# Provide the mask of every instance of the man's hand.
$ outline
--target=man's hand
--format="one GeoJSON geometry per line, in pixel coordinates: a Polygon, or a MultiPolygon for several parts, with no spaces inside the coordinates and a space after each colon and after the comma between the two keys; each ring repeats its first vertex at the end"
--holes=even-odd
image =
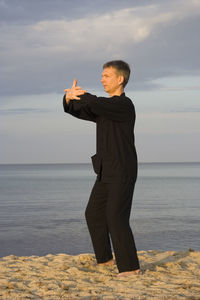
{"type": "Polygon", "coordinates": [[[77,86],[77,80],[78,79],[74,78],[72,87],[69,89],[65,89],[64,92],[66,93],[65,100],[66,98],[66,103],[68,103],[71,99],[80,100],[80,97],[77,97],[84,94],[88,91],[82,89],[81,87],[77,86]]]}

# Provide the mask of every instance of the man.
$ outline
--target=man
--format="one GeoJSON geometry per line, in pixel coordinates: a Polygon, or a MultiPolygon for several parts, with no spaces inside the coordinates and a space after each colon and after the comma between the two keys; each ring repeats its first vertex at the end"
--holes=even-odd
{"type": "Polygon", "coordinates": [[[129,223],[133,192],[137,176],[137,156],[134,143],[135,110],[132,101],[124,94],[124,88],[129,80],[130,72],[130,67],[125,61],[118,60],[107,62],[103,67],[102,77],[101,81],[105,91],[111,97],[99,97],[90,94],[85,90],[77,86],[77,82],[75,78],[71,89],[64,90],[66,93],[63,99],[64,111],[78,118],[95,122],[97,125],[97,149],[96,154],[91,157],[94,171],[98,174],[91,193],[85,214],[88,227],[92,241],[97,263],[107,265],[114,263],[111,248],[110,238],[111,238],[117,266],[119,271],[118,276],[126,276],[140,273],[140,268],[133,236],[129,223]]]}

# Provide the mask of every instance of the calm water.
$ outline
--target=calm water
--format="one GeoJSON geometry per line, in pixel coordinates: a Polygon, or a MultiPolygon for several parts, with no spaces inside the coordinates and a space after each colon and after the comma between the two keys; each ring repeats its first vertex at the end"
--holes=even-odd
{"type": "MultiPolygon", "coordinates": [[[[51,165],[0,165],[0,257],[11,254],[20,255],[44,255],[50,253],[61,253],[75,254],[93,251],[84,216],[84,211],[93,185],[96,179],[90,164],[53,164],[51,165]]],[[[200,250],[200,163],[145,163],[139,165],[139,174],[135,189],[131,219],[131,223],[138,250],[156,249],[163,250],[183,250],[189,248],[200,250]]]]}

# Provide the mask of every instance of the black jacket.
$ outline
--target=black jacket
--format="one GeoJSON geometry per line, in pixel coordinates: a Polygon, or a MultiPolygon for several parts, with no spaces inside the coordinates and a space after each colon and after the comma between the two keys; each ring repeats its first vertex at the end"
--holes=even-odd
{"type": "Polygon", "coordinates": [[[94,170],[97,175],[97,179],[103,182],[115,182],[131,180],[131,181],[135,181],[137,177],[137,156],[135,148],[134,137],[135,109],[132,102],[124,93],[119,96],[114,96],[109,98],[103,97],[99,97],[87,93],[81,96],[80,95],[81,100],[70,100],[68,104],[66,103],[64,94],[63,101],[64,111],[78,118],[95,122],[97,125],[97,149],[96,154],[91,157],[94,170]]]}

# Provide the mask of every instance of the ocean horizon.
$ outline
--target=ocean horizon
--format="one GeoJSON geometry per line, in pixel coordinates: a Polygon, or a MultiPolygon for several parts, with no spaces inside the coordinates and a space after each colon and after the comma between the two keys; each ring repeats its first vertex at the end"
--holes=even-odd
{"type": "MultiPolygon", "coordinates": [[[[93,251],[84,216],[84,212],[91,190],[96,178],[91,163],[25,163],[21,164],[0,164],[0,257],[12,254],[17,255],[40,255],[62,253],[75,255],[81,253],[92,253],[93,251]]],[[[200,249],[199,233],[200,229],[199,211],[200,205],[199,197],[200,191],[200,162],[140,162],[133,200],[130,222],[138,250],[185,250],[189,248],[196,250],[200,249]]]]}

